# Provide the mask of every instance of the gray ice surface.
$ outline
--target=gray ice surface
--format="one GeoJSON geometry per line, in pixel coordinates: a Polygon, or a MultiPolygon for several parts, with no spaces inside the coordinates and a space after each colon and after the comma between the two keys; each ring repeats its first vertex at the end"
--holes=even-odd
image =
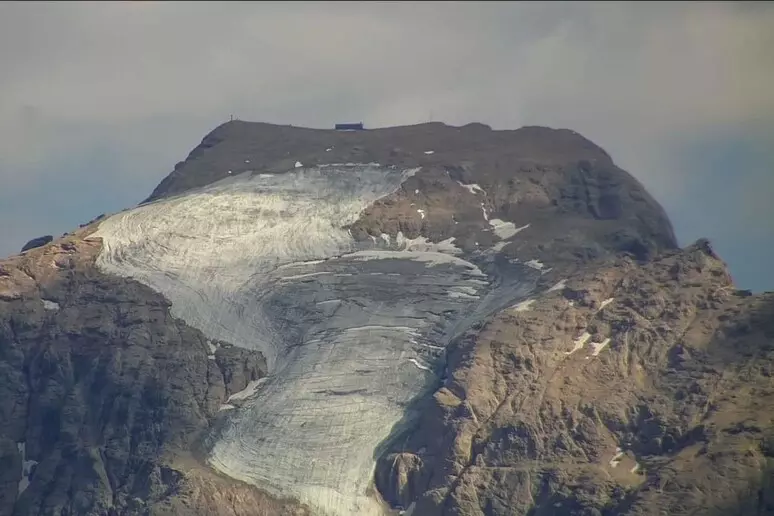
{"type": "Polygon", "coordinates": [[[298,168],[282,174],[231,177],[208,187],[126,211],[104,220],[95,236],[104,238],[98,265],[105,271],[137,279],[164,294],[172,303],[172,313],[211,337],[265,353],[271,376],[250,388],[239,407],[222,412],[227,420],[214,438],[208,462],[219,471],[277,494],[297,497],[323,515],[382,515],[382,506],[368,493],[375,463],[374,452],[406,414],[409,401],[437,385],[442,372],[444,348],[452,338],[493,311],[527,297],[537,272],[492,256],[464,257],[451,240],[432,245],[424,239],[381,238],[358,245],[344,227],[355,221],[366,206],[396,190],[415,170],[401,171],[377,165],[350,165],[298,168]]]}

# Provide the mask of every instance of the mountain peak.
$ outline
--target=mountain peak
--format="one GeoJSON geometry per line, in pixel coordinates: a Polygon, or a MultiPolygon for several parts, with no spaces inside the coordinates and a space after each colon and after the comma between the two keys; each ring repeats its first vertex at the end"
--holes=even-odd
{"type": "Polygon", "coordinates": [[[140,206],[95,221],[62,238],[47,240],[0,264],[0,447],[0,461],[9,464],[0,512],[73,511],[86,515],[161,511],[170,514],[383,516],[400,510],[415,516],[544,514],[679,514],[688,510],[709,514],[751,492],[763,493],[751,504],[769,504],[764,484],[771,429],[771,298],[736,291],[724,265],[705,239],[679,250],[664,210],[631,175],[617,167],[603,149],[574,131],[534,126],[500,132],[478,123],[455,128],[441,123],[347,131],[231,121],[213,129],[140,206]]]}

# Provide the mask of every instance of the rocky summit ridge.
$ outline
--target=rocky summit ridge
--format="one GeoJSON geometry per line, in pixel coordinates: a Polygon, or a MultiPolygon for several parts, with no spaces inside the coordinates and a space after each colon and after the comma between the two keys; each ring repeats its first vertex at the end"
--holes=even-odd
{"type": "Polygon", "coordinates": [[[499,132],[479,123],[455,128],[441,123],[348,132],[233,121],[213,129],[140,206],[91,222],[60,238],[31,242],[22,254],[0,260],[0,515],[492,515],[774,515],[774,295],[737,291],[725,265],[705,239],[679,249],[666,213],[634,177],[617,167],[605,151],[573,131],[534,127],[499,132]]]}

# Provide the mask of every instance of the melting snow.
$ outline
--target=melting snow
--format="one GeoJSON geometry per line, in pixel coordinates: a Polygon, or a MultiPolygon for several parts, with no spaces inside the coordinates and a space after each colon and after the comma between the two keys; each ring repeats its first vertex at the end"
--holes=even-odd
{"type": "Polygon", "coordinates": [[[417,211],[420,215],[422,220],[423,219],[425,218],[425,210],[419,209],[417,209],[417,211]]]}
{"type": "Polygon", "coordinates": [[[280,281],[288,281],[323,275],[334,274],[329,271],[319,271],[315,272],[293,275],[280,277],[280,281]]]}
{"type": "Polygon", "coordinates": [[[219,411],[229,410],[237,408],[234,405],[230,404],[224,404],[219,407],[219,411]]]}
{"type": "Polygon", "coordinates": [[[614,301],[614,298],[610,297],[612,298],[605,299],[600,305],[599,310],[601,310],[614,301]]]}
{"type": "Polygon", "coordinates": [[[327,149],[324,151],[329,152],[333,149],[331,148],[325,148],[327,149]]]}
{"type": "Polygon", "coordinates": [[[477,191],[485,194],[485,191],[477,184],[465,184],[460,181],[456,182],[462,187],[468,190],[470,193],[475,195],[477,191]]]}
{"type": "Polygon", "coordinates": [[[432,150],[428,150],[430,151],[425,151],[424,154],[429,155],[434,154],[434,151],[432,150]]]}
{"type": "Polygon", "coordinates": [[[430,252],[452,254],[457,254],[462,251],[454,245],[455,238],[454,237],[435,243],[429,242],[426,237],[420,236],[414,239],[406,239],[400,230],[397,235],[396,242],[398,247],[405,251],[430,252]]]}
{"type": "Polygon", "coordinates": [[[416,367],[422,370],[429,371],[431,371],[431,368],[421,363],[417,360],[413,358],[409,358],[409,362],[413,363],[416,367]]]}
{"type": "Polygon", "coordinates": [[[300,161],[296,161],[295,166],[293,167],[298,168],[304,167],[303,166],[303,165],[300,161]]]}
{"type": "Polygon", "coordinates": [[[475,289],[470,289],[473,290],[473,294],[466,292],[460,292],[455,290],[451,290],[447,292],[447,296],[453,299],[478,299],[481,297],[475,294],[475,289]]]}
{"type": "MultiPolygon", "coordinates": [[[[445,349],[445,347],[441,346],[437,346],[429,344],[422,342],[418,342],[418,344],[424,347],[438,351],[446,350],[445,349]]],[[[417,343],[416,341],[412,341],[412,343],[417,343]]]]}
{"type": "Polygon", "coordinates": [[[610,338],[606,338],[603,342],[599,343],[596,343],[592,342],[591,345],[593,349],[592,356],[598,356],[601,351],[609,344],[611,339],[610,338]]]}
{"type": "Polygon", "coordinates": [[[566,279],[562,279],[553,286],[547,290],[547,292],[551,292],[564,289],[566,286],[566,279]]]}
{"type": "Polygon", "coordinates": [[[396,251],[367,250],[348,254],[341,257],[344,258],[349,258],[360,261],[364,261],[390,259],[405,259],[425,263],[430,266],[437,265],[450,264],[465,267],[470,270],[471,274],[479,276],[486,276],[479,268],[471,263],[453,256],[437,252],[407,251],[396,252],[396,251]]]}
{"type": "Polygon", "coordinates": [[[523,263],[527,266],[537,270],[542,270],[545,266],[542,262],[533,259],[523,263]]]}
{"type": "Polygon", "coordinates": [[[620,449],[622,448],[616,448],[616,452],[614,456],[610,459],[609,464],[610,466],[614,468],[621,462],[621,458],[623,457],[625,453],[620,449]]]}
{"type": "Polygon", "coordinates": [[[498,237],[502,239],[506,239],[510,238],[515,235],[520,231],[528,227],[528,225],[520,228],[516,228],[515,224],[498,219],[493,219],[489,220],[490,227],[491,225],[494,232],[498,237]]]}
{"type": "Polygon", "coordinates": [[[511,307],[514,311],[519,312],[525,311],[529,310],[532,304],[534,304],[535,300],[534,299],[530,299],[521,302],[511,307]]]}
{"type": "Polygon", "coordinates": [[[330,300],[322,301],[315,303],[319,306],[322,305],[333,304],[337,304],[341,303],[342,300],[338,299],[334,299],[330,300]]]}
{"type": "Polygon", "coordinates": [[[485,206],[481,202],[481,207],[483,214],[484,219],[488,221],[489,219],[485,206]]]}
{"type": "Polygon", "coordinates": [[[246,388],[241,391],[237,392],[233,394],[228,398],[227,403],[234,401],[243,400],[248,398],[254,395],[257,391],[259,386],[266,381],[266,378],[262,378],[262,379],[251,381],[247,384],[246,388]]]}
{"type": "Polygon", "coordinates": [[[44,309],[49,310],[55,311],[60,309],[60,305],[57,303],[49,300],[43,299],[42,301],[44,309]]]}
{"type": "Polygon", "coordinates": [[[572,350],[568,352],[565,352],[566,355],[570,355],[577,351],[582,349],[585,344],[591,336],[588,332],[584,332],[583,334],[574,341],[574,346],[572,350]]]}

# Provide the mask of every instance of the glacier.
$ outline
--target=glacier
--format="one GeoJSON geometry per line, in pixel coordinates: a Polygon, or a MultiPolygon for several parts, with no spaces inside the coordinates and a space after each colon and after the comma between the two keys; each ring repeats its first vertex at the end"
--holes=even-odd
{"type": "Polygon", "coordinates": [[[324,516],[381,515],[388,513],[373,489],[373,472],[379,447],[412,419],[412,402],[437,387],[443,374],[445,345],[492,312],[528,298],[540,273],[487,252],[463,255],[450,239],[438,243],[385,235],[357,243],[346,227],[356,221],[367,206],[399,189],[418,169],[401,170],[376,163],[296,167],[282,174],[235,174],[211,185],[124,211],[104,219],[92,237],[103,239],[96,265],[105,272],[136,279],[168,297],[173,314],[210,337],[264,353],[270,375],[234,398],[241,402],[220,413],[224,420],[210,440],[208,463],[220,472],[278,495],[295,497],[324,516]]]}

